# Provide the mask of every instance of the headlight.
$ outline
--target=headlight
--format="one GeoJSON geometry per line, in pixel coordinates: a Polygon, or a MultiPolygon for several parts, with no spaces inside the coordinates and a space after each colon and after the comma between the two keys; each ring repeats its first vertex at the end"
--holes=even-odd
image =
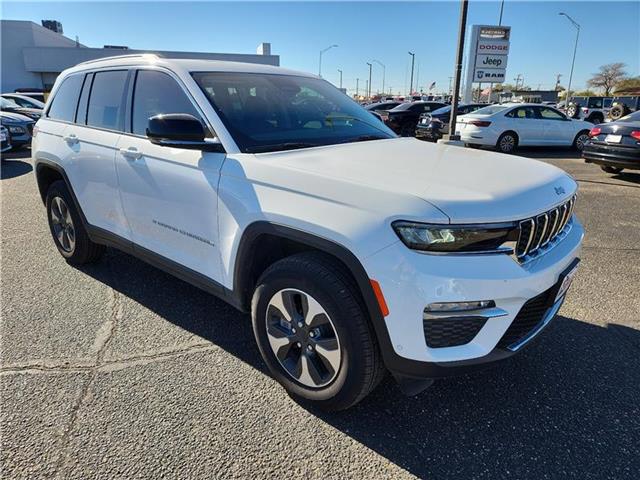
{"type": "Polygon", "coordinates": [[[26,131],[23,127],[19,126],[9,126],[8,129],[10,133],[17,134],[21,134],[26,133],[26,131]]]}
{"type": "Polygon", "coordinates": [[[403,221],[396,221],[392,225],[396,233],[405,245],[411,249],[431,252],[454,253],[513,253],[518,239],[518,227],[516,223],[510,223],[479,225],[434,225],[403,221]]]}

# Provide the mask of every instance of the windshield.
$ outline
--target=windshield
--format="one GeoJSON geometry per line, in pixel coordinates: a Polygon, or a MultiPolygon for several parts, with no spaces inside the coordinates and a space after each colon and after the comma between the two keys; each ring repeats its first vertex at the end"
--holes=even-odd
{"type": "Polygon", "coordinates": [[[484,107],[477,110],[473,112],[473,115],[491,115],[497,113],[506,109],[510,107],[509,106],[501,105],[492,105],[490,106],[484,107]]]}
{"type": "Polygon", "coordinates": [[[0,107],[3,108],[19,108],[19,105],[13,101],[5,98],[4,97],[0,97],[0,107]]]}
{"type": "Polygon", "coordinates": [[[192,74],[242,152],[253,153],[274,151],[377,139],[396,138],[395,134],[376,117],[324,80],[299,76],[288,75],[223,72],[198,72],[192,74]]]}

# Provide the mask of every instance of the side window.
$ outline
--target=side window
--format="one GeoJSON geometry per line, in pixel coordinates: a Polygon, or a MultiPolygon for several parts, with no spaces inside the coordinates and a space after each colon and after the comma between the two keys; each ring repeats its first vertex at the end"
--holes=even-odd
{"type": "Polygon", "coordinates": [[[95,73],[90,94],[87,115],[87,125],[113,130],[123,130],[123,102],[128,71],[103,71],[95,73]]]}
{"type": "Polygon", "coordinates": [[[548,108],[540,108],[539,112],[542,119],[549,120],[564,120],[565,117],[560,113],[552,109],[548,108]]]}
{"type": "Polygon", "coordinates": [[[89,96],[90,91],[93,79],[93,73],[88,73],[85,77],[81,92],[76,115],[76,123],[82,124],[86,124],[87,112],[87,108],[89,96]]]}
{"type": "Polygon", "coordinates": [[[521,107],[514,110],[507,115],[512,118],[523,119],[535,119],[536,117],[534,110],[530,107],[521,107]]]}
{"type": "Polygon", "coordinates": [[[151,70],[140,70],[137,74],[133,99],[132,124],[132,133],[145,136],[149,118],[159,114],[184,113],[192,115],[200,120],[200,115],[177,82],[167,74],[151,70]]]}
{"type": "Polygon", "coordinates": [[[78,74],[70,76],[63,80],[54,97],[47,113],[48,118],[70,122],[74,121],[75,114],[83,79],[83,75],[78,74]]]}

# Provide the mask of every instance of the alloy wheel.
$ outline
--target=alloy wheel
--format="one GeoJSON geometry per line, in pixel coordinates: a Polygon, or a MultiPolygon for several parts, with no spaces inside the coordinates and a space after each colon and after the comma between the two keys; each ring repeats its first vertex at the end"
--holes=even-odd
{"type": "Polygon", "coordinates": [[[578,151],[582,151],[586,142],[587,142],[589,138],[588,134],[580,134],[576,139],[576,148],[578,151]]]}
{"type": "Polygon", "coordinates": [[[336,330],[329,316],[320,303],[307,293],[296,289],[284,289],[277,292],[268,303],[266,315],[266,331],[269,343],[273,353],[284,370],[294,379],[305,386],[315,388],[326,386],[335,379],[339,371],[342,359],[339,341],[336,330]]]}
{"type": "Polygon", "coordinates": [[[515,145],[515,139],[513,136],[509,135],[504,135],[500,140],[499,146],[501,151],[505,153],[511,152],[514,149],[515,145]]]}
{"type": "Polygon", "coordinates": [[[50,209],[51,221],[54,233],[59,245],[65,252],[70,253],[74,251],[76,238],[74,224],[68,207],[64,200],[61,197],[57,196],[52,199],[50,209]]]}

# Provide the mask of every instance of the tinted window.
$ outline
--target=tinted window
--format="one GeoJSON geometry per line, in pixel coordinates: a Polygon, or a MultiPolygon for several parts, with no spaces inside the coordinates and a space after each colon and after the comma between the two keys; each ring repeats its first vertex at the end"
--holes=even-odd
{"type": "MultiPolygon", "coordinates": [[[[536,115],[535,111],[533,107],[522,107],[515,109],[507,114],[506,116],[513,118],[524,119],[535,119],[536,115]]],[[[476,112],[478,112],[484,109],[481,109],[476,112]]]]}
{"type": "Polygon", "coordinates": [[[54,119],[72,122],[74,121],[75,114],[81,87],[83,79],[83,75],[72,75],[63,80],[54,97],[48,111],[48,117],[54,119]]]}
{"type": "Polygon", "coordinates": [[[89,101],[87,116],[87,125],[113,130],[122,130],[122,109],[127,73],[126,71],[105,71],[95,73],[89,101]]]}
{"type": "Polygon", "coordinates": [[[539,109],[540,115],[543,119],[552,120],[564,120],[565,118],[561,113],[557,111],[550,108],[541,108],[539,109]]]}
{"type": "Polygon", "coordinates": [[[370,113],[323,79],[290,75],[224,72],[204,72],[192,74],[242,151],[253,153],[384,138],[392,138],[396,135],[370,113]]]}
{"type": "Polygon", "coordinates": [[[139,135],[146,135],[146,130],[149,118],[159,114],[184,113],[192,115],[200,120],[200,115],[176,81],[167,74],[158,71],[140,70],[137,75],[135,86],[133,105],[132,132],[139,135]]]}

